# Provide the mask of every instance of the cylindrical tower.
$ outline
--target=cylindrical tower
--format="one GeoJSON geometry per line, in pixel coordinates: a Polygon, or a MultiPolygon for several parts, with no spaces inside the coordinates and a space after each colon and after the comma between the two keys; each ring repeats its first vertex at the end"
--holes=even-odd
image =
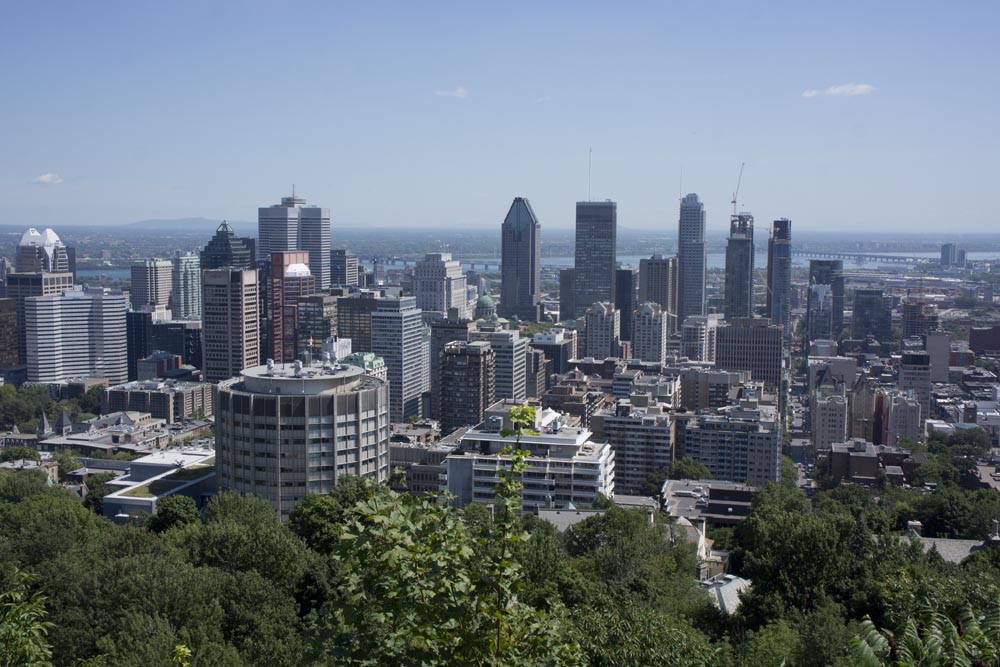
{"type": "Polygon", "coordinates": [[[218,384],[216,404],[216,466],[220,489],[256,494],[266,499],[285,519],[298,501],[309,493],[327,493],[346,475],[362,476],[384,483],[389,478],[389,389],[386,382],[366,375],[361,368],[317,363],[305,367],[295,364],[261,366],[245,369],[240,377],[218,384]]]}

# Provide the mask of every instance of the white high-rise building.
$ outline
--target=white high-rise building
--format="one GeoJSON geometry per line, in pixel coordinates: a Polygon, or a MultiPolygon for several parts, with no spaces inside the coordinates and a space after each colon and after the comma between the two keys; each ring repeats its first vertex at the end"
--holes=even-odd
{"type": "Polygon", "coordinates": [[[632,340],[632,356],[643,361],[660,362],[666,360],[668,321],[668,313],[657,303],[644,303],[633,313],[632,340]]]}
{"type": "Polygon", "coordinates": [[[897,391],[882,391],[883,431],[883,444],[894,445],[904,444],[905,440],[915,443],[923,441],[924,431],[919,402],[911,395],[897,391]]]}
{"type": "Polygon", "coordinates": [[[172,261],[172,287],[170,301],[170,309],[176,319],[193,320],[201,319],[202,306],[201,299],[201,278],[200,259],[198,255],[193,253],[182,253],[178,251],[172,261]]]}
{"type": "Polygon", "coordinates": [[[718,328],[725,324],[721,314],[711,314],[709,315],[691,316],[684,320],[681,326],[681,354],[694,361],[700,361],[714,363],[716,351],[716,341],[718,328]]]}
{"type": "Polygon", "coordinates": [[[422,394],[430,389],[429,358],[429,344],[422,318],[422,311],[416,305],[415,296],[379,299],[376,310],[371,313],[371,338],[372,352],[382,357],[385,363],[390,389],[390,418],[392,422],[403,422],[411,416],[422,416],[421,403],[422,394]]]}
{"type": "Polygon", "coordinates": [[[26,329],[28,378],[29,382],[52,383],[79,377],[105,377],[111,386],[127,381],[126,296],[121,292],[102,289],[89,289],[85,291],[67,291],[60,295],[30,297],[25,299],[25,321],[26,329]]]}
{"type": "Polygon", "coordinates": [[[586,336],[585,355],[597,359],[617,356],[620,351],[620,313],[610,302],[599,302],[594,304],[587,311],[585,316],[586,336]]]}
{"type": "Polygon", "coordinates": [[[258,230],[257,253],[259,259],[266,259],[272,252],[309,251],[309,266],[311,274],[316,278],[316,288],[321,291],[329,290],[331,273],[330,260],[330,209],[306,205],[306,200],[295,195],[283,197],[281,204],[258,208],[258,230]]]}
{"type": "MultiPolygon", "coordinates": [[[[486,341],[490,343],[495,355],[495,398],[500,399],[508,399],[522,402],[526,397],[526,362],[528,339],[520,337],[520,331],[499,329],[498,327],[485,326],[477,330],[469,331],[469,341],[486,341]]],[[[445,402],[448,397],[442,397],[445,402]]]]}
{"type": "Polygon", "coordinates": [[[459,261],[453,260],[450,253],[428,253],[423,260],[417,262],[414,272],[413,286],[417,307],[426,312],[438,312],[446,316],[450,308],[456,308],[461,319],[469,318],[466,278],[459,261]]]}
{"type": "Polygon", "coordinates": [[[146,305],[169,305],[172,287],[172,264],[169,260],[155,259],[148,259],[134,264],[131,268],[131,305],[136,308],[146,305]]]}
{"type": "Polygon", "coordinates": [[[846,397],[842,395],[824,393],[813,398],[811,416],[812,421],[814,446],[816,450],[829,450],[833,444],[843,442],[847,439],[848,423],[848,405],[846,397]]]}

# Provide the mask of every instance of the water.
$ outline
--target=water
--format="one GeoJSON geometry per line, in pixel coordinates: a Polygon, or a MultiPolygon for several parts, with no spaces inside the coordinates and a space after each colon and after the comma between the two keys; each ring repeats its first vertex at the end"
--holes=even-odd
{"type": "Polygon", "coordinates": [[[102,268],[100,269],[77,269],[77,275],[78,279],[87,278],[96,278],[105,277],[114,280],[130,280],[131,273],[129,268],[102,268]]]}

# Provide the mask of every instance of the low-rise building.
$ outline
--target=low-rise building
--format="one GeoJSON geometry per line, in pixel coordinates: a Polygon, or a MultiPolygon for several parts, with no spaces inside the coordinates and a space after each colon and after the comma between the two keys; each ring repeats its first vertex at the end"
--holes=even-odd
{"type": "Polygon", "coordinates": [[[213,384],[190,382],[182,382],[174,380],[150,380],[133,382],[105,389],[102,398],[102,413],[108,413],[122,411],[148,412],[154,418],[162,419],[169,424],[180,422],[186,419],[199,419],[213,414],[213,384]]]}
{"type": "Polygon", "coordinates": [[[506,447],[518,447],[529,452],[526,461],[528,467],[522,478],[522,499],[524,508],[529,509],[553,503],[558,507],[591,505],[601,495],[613,498],[615,486],[615,454],[610,444],[590,442],[592,432],[586,428],[565,426],[562,415],[552,410],[536,410],[535,434],[522,434],[519,443],[516,436],[505,434],[512,426],[506,410],[518,404],[508,401],[500,401],[489,408],[483,422],[461,436],[458,450],[445,458],[444,488],[453,495],[455,504],[460,507],[476,502],[490,503],[496,500],[496,486],[501,482],[501,473],[510,466],[510,457],[501,453],[506,447]]]}
{"type": "Polygon", "coordinates": [[[182,447],[168,449],[145,456],[130,462],[128,473],[107,483],[116,490],[103,497],[103,510],[106,517],[120,523],[128,522],[144,515],[156,513],[158,500],[171,495],[184,495],[193,498],[200,508],[216,491],[215,468],[215,453],[213,449],[198,447],[182,447]]]}

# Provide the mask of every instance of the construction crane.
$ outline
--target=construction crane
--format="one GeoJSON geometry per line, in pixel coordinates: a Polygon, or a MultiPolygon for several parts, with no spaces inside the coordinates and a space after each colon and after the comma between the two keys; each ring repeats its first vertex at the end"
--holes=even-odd
{"type": "Polygon", "coordinates": [[[740,188],[742,177],[743,172],[745,165],[744,161],[741,165],[739,173],[738,182],[731,203],[733,207],[733,215],[735,216],[737,213],[737,199],[740,188]]]}

